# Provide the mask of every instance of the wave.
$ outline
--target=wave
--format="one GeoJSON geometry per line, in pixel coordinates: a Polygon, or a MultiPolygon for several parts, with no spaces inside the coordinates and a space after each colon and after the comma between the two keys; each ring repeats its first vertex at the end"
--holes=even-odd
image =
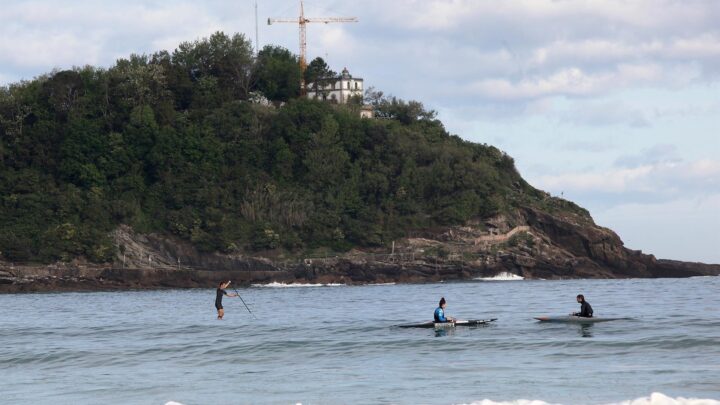
{"type": "MultiPolygon", "coordinates": [[[[720,401],[711,399],[684,398],[684,397],[671,398],[661,393],[653,393],[647,397],[643,397],[632,400],[601,404],[604,405],[720,405],[720,401]]],[[[523,399],[514,401],[505,401],[497,402],[486,399],[485,400],[472,402],[470,405],[560,405],[545,402],[540,400],[527,400],[523,399]]]]}
{"type": "MultiPolygon", "coordinates": [[[[601,404],[604,405],[720,405],[720,401],[711,399],[684,398],[684,397],[671,398],[661,393],[653,393],[647,397],[643,397],[632,400],[601,404]]],[[[468,405],[561,405],[546,402],[539,400],[530,400],[522,399],[514,401],[504,401],[498,402],[486,399],[485,400],[472,402],[468,405]]],[[[164,405],[184,405],[180,403],[171,401],[164,405]]],[[[297,405],[301,405],[299,402],[297,405]]]]}
{"type": "Polygon", "coordinates": [[[507,281],[524,280],[524,277],[508,272],[501,272],[491,277],[482,277],[474,278],[474,280],[487,281],[507,281]]]}
{"type": "Polygon", "coordinates": [[[269,288],[288,288],[311,287],[329,287],[346,286],[346,284],[336,283],[329,283],[325,284],[319,283],[288,283],[273,282],[265,284],[252,284],[252,287],[269,288]]]}

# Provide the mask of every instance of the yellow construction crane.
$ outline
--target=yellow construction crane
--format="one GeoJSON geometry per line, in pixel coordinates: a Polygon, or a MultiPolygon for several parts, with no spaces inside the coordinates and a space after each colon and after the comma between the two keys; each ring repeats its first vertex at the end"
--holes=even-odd
{"type": "MultiPolygon", "coordinates": [[[[267,18],[268,25],[275,23],[294,23],[299,24],[300,59],[299,62],[303,76],[307,66],[306,55],[306,49],[307,45],[306,40],[306,23],[333,23],[358,22],[358,17],[337,17],[315,18],[307,18],[304,14],[303,0],[300,0],[300,16],[297,18],[267,18]]],[[[305,86],[304,79],[301,84],[303,92],[305,86]]]]}

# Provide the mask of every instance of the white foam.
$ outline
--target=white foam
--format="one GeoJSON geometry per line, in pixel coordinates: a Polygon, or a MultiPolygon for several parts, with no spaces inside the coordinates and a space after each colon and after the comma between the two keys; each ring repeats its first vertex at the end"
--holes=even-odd
{"type": "MultiPolygon", "coordinates": [[[[652,393],[651,396],[618,402],[599,404],[602,405],[720,405],[720,401],[711,399],[684,398],[684,397],[671,398],[661,393],[652,393]]],[[[561,404],[550,403],[540,400],[530,400],[522,399],[514,401],[502,401],[498,402],[487,399],[473,402],[468,405],[559,405],[561,404]]],[[[165,405],[183,405],[183,404],[169,400],[165,405]]],[[[295,405],[302,405],[300,402],[295,405]]]]}
{"type": "Polygon", "coordinates": [[[331,287],[344,286],[347,284],[333,283],[322,284],[302,283],[286,283],[272,282],[265,284],[252,284],[252,287],[271,288],[290,288],[313,287],[331,287]]]}
{"type": "Polygon", "coordinates": [[[489,281],[509,281],[524,280],[524,277],[508,272],[501,272],[492,277],[484,277],[474,278],[474,280],[489,281]]]}
{"type": "MultiPolygon", "coordinates": [[[[684,397],[671,398],[661,393],[653,393],[648,397],[644,397],[632,400],[610,403],[606,403],[601,405],[720,405],[720,401],[711,399],[682,398],[684,397]]],[[[560,405],[545,402],[540,400],[528,400],[522,399],[514,401],[505,401],[497,402],[486,399],[485,400],[472,402],[470,405],[560,405]]]]}

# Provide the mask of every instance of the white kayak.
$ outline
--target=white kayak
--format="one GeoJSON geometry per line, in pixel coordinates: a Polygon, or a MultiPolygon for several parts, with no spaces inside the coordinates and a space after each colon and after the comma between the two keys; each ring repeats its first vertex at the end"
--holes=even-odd
{"type": "Polygon", "coordinates": [[[574,316],[568,315],[570,316],[547,316],[535,317],[536,320],[543,322],[570,323],[594,323],[610,321],[626,319],[630,318],[594,317],[586,317],[574,316]]]}

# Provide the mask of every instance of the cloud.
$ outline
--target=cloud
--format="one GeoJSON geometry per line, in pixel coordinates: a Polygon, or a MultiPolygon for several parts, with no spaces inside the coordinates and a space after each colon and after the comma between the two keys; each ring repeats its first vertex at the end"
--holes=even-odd
{"type": "Polygon", "coordinates": [[[654,39],[641,42],[631,42],[627,39],[615,38],[596,38],[580,40],[556,40],[544,46],[535,49],[528,61],[529,66],[540,67],[563,65],[569,63],[584,65],[621,63],[627,61],[661,60],[670,61],[685,61],[689,60],[706,61],[712,61],[720,58],[720,37],[715,33],[706,32],[694,37],[670,38],[663,40],[654,39]]]}
{"type": "MultiPolygon", "coordinates": [[[[720,190],[720,160],[704,159],[688,162],[660,159],[658,161],[641,164],[633,164],[628,167],[616,167],[608,169],[540,176],[533,182],[535,186],[557,193],[563,192],[565,195],[578,197],[587,200],[601,201],[610,206],[633,201],[666,201],[674,198],[705,195],[710,190],[720,190]]],[[[640,159],[632,162],[629,157],[625,163],[639,163],[640,159]]],[[[639,158],[646,158],[653,152],[649,151],[639,158]]],[[[666,156],[672,156],[672,147],[666,156]]]]}
{"type": "Polygon", "coordinates": [[[617,148],[617,146],[612,143],[608,142],[600,142],[578,141],[574,141],[563,144],[561,149],[572,151],[588,152],[599,153],[606,152],[617,148]]]}
{"type": "Polygon", "coordinates": [[[541,75],[523,78],[516,80],[502,78],[482,79],[471,84],[467,89],[472,93],[494,100],[507,101],[511,100],[518,101],[534,100],[538,98],[563,96],[568,97],[583,97],[600,96],[630,87],[641,87],[663,83],[678,85],[686,84],[697,78],[699,74],[691,65],[677,66],[670,69],[654,64],[619,64],[611,70],[594,73],[589,73],[577,67],[569,67],[545,76],[541,75]]]}
{"type": "Polygon", "coordinates": [[[21,2],[5,7],[0,18],[0,66],[33,72],[31,76],[57,67],[62,68],[92,64],[108,65],[120,57],[125,57],[132,53],[152,52],[156,50],[167,49],[172,50],[182,41],[208,35],[215,31],[223,28],[223,24],[206,8],[199,4],[183,3],[142,4],[136,0],[125,2],[112,2],[90,3],[69,1],[61,7],[54,6],[50,1],[21,2]]]}
{"type": "Polygon", "coordinates": [[[624,155],[619,157],[615,162],[615,166],[630,168],[648,165],[654,165],[663,163],[670,164],[682,162],[679,155],[677,146],[670,144],[659,144],[643,150],[641,153],[633,155],[624,155]]]}
{"type": "Polygon", "coordinates": [[[581,126],[595,126],[626,125],[632,127],[649,127],[651,123],[645,113],[640,109],[628,106],[621,102],[606,101],[601,103],[591,102],[577,105],[570,110],[560,114],[560,121],[564,123],[568,123],[581,126]]]}
{"type": "Polygon", "coordinates": [[[609,227],[619,234],[628,248],[639,249],[663,258],[720,264],[720,240],[716,232],[720,227],[720,215],[717,208],[720,207],[720,193],[715,192],[701,197],[681,197],[670,201],[620,204],[607,209],[595,209],[593,215],[598,224],[609,227]]]}

